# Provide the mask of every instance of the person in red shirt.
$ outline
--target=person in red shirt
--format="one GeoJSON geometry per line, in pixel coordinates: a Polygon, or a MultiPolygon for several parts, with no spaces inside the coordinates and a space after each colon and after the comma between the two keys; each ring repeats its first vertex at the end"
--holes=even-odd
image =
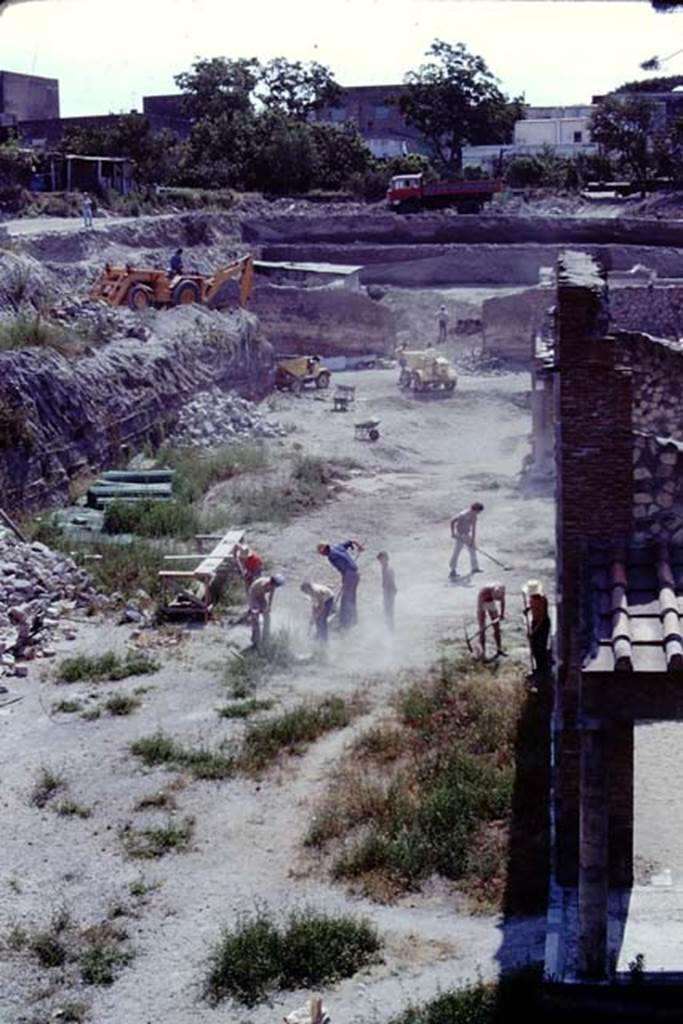
{"type": "Polygon", "coordinates": [[[234,547],[232,553],[245,586],[245,589],[248,596],[251,585],[261,574],[263,570],[264,564],[262,557],[245,544],[237,543],[234,547]]]}

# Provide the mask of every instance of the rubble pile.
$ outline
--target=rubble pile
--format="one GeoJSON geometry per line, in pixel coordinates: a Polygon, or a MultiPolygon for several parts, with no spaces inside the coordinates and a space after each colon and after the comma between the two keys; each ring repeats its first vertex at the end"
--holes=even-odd
{"type": "Polygon", "coordinates": [[[256,404],[231,392],[225,392],[216,387],[198,394],[181,409],[175,428],[167,440],[172,446],[207,447],[218,446],[236,440],[282,437],[288,433],[287,429],[275,420],[266,417],[256,404]]]}
{"type": "Polygon", "coordinates": [[[52,319],[67,326],[84,327],[88,334],[101,341],[108,341],[116,337],[134,337],[144,341],[151,337],[151,332],[130,311],[88,299],[80,301],[76,300],[53,307],[49,312],[52,319]]]}
{"type": "MultiPolygon", "coordinates": [[[[89,574],[70,559],[39,542],[24,543],[11,533],[0,528],[0,675],[26,675],[26,666],[17,663],[40,657],[50,657],[55,653],[50,645],[59,625],[59,616],[80,607],[97,608],[107,603],[107,598],[95,590],[89,574]]],[[[74,638],[73,632],[68,629],[62,633],[66,639],[74,638]]]]}

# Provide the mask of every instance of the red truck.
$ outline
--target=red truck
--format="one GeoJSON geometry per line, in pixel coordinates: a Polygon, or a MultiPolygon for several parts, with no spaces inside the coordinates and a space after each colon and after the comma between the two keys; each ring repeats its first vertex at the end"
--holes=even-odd
{"type": "Polygon", "coordinates": [[[501,179],[492,179],[426,182],[422,174],[402,174],[391,178],[387,194],[387,203],[390,208],[398,212],[413,212],[423,209],[455,206],[459,213],[479,213],[484,204],[490,201],[494,194],[502,191],[503,185],[501,179]]]}

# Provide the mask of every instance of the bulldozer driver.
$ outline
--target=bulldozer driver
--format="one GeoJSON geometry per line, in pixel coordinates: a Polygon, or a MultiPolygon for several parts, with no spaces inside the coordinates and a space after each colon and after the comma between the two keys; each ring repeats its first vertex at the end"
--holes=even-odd
{"type": "Polygon", "coordinates": [[[178,248],[171,257],[169,265],[168,277],[172,280],[183,273],[183,248],[178,248]]]}

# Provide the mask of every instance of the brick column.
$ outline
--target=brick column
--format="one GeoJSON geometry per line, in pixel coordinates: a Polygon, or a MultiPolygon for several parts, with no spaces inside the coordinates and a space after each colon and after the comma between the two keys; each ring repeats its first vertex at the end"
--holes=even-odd
{"type": "Polygon", "coordinates": [[[555,796],[557,877],[561,885],[576,885],[578,862],[579,760],[580,746],[578,724],[581,663],[581,566],[587,541],[613,542],[626,539],[632,532],[633,481],[632,476],[631,380],[629,370],[618,364],[613,340],[605,336],[607,321],[605,283],[596,261],[584,253],[566,252],[560,258],[558,265],[558,295],[555,398],[557,493],[557,689],[553,723],[556,752],[555,796]]]}

